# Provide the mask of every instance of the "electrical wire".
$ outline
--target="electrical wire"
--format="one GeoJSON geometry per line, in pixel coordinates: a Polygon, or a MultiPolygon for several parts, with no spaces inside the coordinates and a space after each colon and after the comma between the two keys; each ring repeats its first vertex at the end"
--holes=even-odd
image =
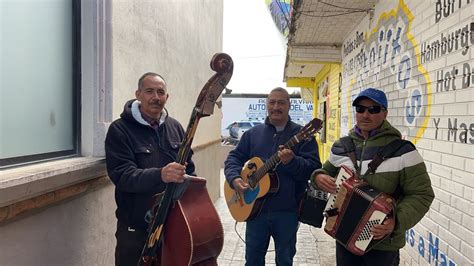
{"type": "Polygon", "coordinates": [[[290,23],[289,19],[286,15],[285,11],[288,11],[289,14],[289,10],[286,10],[284,11],[280,0],[275,0],[277,4],[277,5],[282,13],[287,25],[287,28],[289,28],[290,23]]]}
{"type": "Polygon", "coordinates": [[[334,7],[347,10],[352,10],[363,11],[365,11],[363,12],[368,11],[372,9],[364,9],[358,8],[344,7],[328,3],[323,1],[319,1],[319,3],[334,7]]]}
{"type": "Polygon", "coordinates": [[[305,16],[319,18],[334,17],[346,15],[357,13],[364,13],[368,11],[353,11],[340,13],[336,14],[328,15],[316,15],[308,14],[308,12],[318,12],[316,11],[300,11],[297,13],[305,16]]]}
{"type": "Polygon", "coordinates": [[[305,15],[305,16],[319,18],[334,17],[352,14],[355,13],[363,13],[373,11],[373,8],[366,9],[356,8],[346,7],[340,6],[322,1],[317,1],[321,4],[341,9],[345,10],[343,11],[338,11],[334,10],[328,11],[312,11],[314,10],[308,11],[299,11],[298,14],[305,15]],[[335,12],[340,12],[336,14],[324,15],[313,15],[308,13],[337,13],[335,12]]]}

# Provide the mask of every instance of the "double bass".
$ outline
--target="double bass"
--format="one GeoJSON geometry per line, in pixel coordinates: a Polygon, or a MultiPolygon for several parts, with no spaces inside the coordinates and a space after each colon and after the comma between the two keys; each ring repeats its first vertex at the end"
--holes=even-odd
{"type": "MultiPolygon", "coordinates": [[[[188,176],[182,184],[168,183],[164,192],[156,196],[154,205],[156,210],[149,226],[148,237],[137,265],[141,266],[156,265],[171,266],[192,265],[217,265],[217,258],[223,248],[223,228],[216,210],[209,196],[204,178],[188,176]]],[[[199,95],[192,113],[175,162],[184,165],[190,155],[191,146],[200,118],[210,116],[213,112],[216,101],[230,80],[233,72],[233,61],[229,55],[222,53],[216,53],[210,63],[211,69],[216,72],[204,86],[199,95]]]]}

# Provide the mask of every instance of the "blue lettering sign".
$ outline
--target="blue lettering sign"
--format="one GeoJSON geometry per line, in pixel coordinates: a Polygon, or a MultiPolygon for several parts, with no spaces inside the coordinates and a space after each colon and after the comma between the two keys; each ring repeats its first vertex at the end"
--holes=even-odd
{"type": "Polygon", "coordinates": [[[428,262],[431,263],[431,261],[432,257],[434,262],[435,261],[438,259],[438,252],[439,240],[437,236],[433,242],[433,236],[431,232],[429,232],[429,251],[428,262]]]}
{"type": "Polygon", "coordinates": [[[252,110],[256,111],[259,110],[257,111],[262,111],[266,110],[266,106],[263,104],[249,104],[248,110],[252,110]]]}
{"type": "Polygon", "coordinates": [[[441,252],[440,253],[440,264],[438,265],[443,266],[447,266],[447,258],[445,254],[441,252]]]}
{"type": "Polygon", "coordinates": [[[418,248],[418,252],[420,256],[424,257],[424,253],[425,249],[424,245],[424,241],[423,237],[420,236],[419,239],[418,248]]]}
{"type": "Polygon", "coordinates": [[[409,234],[410,232],[409,243],[412,248],[413,247],[415,243],[414,237],[415,233],[414,229],[410,229],[409,232],[410,230],[409,234]]]}

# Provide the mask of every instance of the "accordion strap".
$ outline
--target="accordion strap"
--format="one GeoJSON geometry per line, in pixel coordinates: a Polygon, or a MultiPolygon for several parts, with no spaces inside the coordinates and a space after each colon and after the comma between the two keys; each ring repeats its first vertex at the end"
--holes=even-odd
{"type": "MultiPolygon", "coordinates": [[[[364,175],[371,173],[375,173],[376,170],[381,163],[386,159],[392,156],[405,145],[409,144],[416,149],[416,147],[410,141],[401,139],[397,139],[380,148],[379,150],[372,160],[368,165],[368,168],[364,175]]],[[[346,153],[349,157],[353,163],[357,171],[359,171],[359,166],[358,168],[357,161],[355,151],[355,144],[350,136],[345,136],[340,139],[342,145],[346,153]]],[[[399,185],[392,195],[396,200],[401,193],[401,189],[399,185]]]]}
{"type": "Polygon", "coordinates": [[[359,168],[357,162],[355,151],[355,145],[353,142],[351,137],[349,136],[345,136],[340,139],[341,145],[343,146],[344,150],[351,160],[357,172],[359,171],[359,168]]]}
{"type": "Polygon", "coordinates": [[[380,148],[379,152],[375,155],[373,159],[368,165],[368,169],[366,173],[364,175],[368,174],[369,173],[375,173],[375,172],[377,168],[384,160],[393,155],[403,146],[406,144],[410,144],[414,146],[411,142],[406,140],[401,139],[397,139],[382,147],[380,148]]]}
{"type": "MultiPolygon", "coordinates": [[[[380,149],[368,165],[368,169],[364,175],[371,173],[375,173],[375,172],[378,167],[383,161],[397,152],[400,148],[406,144],[411,144],[414,148],[414,146],[410,141],[401,139],[396,139],[388,144],[380,148],[380,149]]],[[[357,161],[355,150],[355,144],[350,136],[345,136],[340,139],[342,145],[347,155],[348,155],[357,171],[359,171],[359,167],[357,161]]]]}

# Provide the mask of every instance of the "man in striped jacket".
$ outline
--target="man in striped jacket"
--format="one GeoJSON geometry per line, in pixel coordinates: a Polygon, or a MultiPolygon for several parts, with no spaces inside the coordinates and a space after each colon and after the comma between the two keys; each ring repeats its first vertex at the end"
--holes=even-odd
{"type": "Polygon", "coordinates": [[[374,239],[386,238],[362,256],[353,255],[340,244],[336,242],[336,257],[338,265],[399,265],[399,249],[405,245],[405,231],[420,221],[428,210],[434,198],[434,194],[426,167],[422,158],[413,145],[403,145],[394,155],[382,162],[374,173],[367,173],[368,164],[380,149],[395,140],[401,138],[401,133],[386,120],[387,114],[387,99],[384,92],[378,89],[368,88],[360,93],[353,102],[356,113],[356,126],[348,133],[355,146],[355,152],[358,166],[354,166],[346,151],[339,140],[334,143],[328,160],[324,163],[322,168],[314,171],[311,177],[313,184],[320,189],[332,193],[336,192],[335,178],[341,166],[345,165],[357,172],[361,178],[367,181],[372,187],[389,194],[399,194],[394,214],[379,225],[375,225],[372,231],[374,239]]]}

